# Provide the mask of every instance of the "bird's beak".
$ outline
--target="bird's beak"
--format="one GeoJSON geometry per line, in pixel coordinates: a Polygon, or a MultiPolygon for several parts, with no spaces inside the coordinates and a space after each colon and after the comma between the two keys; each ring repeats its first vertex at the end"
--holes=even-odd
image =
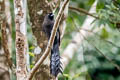
{"type": "Polygon", "coordinates": [[[55,16],[53,15],[55,14],[51,14],[51,17],[55,16]]]}

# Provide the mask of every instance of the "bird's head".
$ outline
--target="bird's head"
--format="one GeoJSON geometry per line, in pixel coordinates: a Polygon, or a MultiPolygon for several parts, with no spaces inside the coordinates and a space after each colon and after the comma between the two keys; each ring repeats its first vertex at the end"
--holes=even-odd
{"type": "Polygon", "coordinates": [[[48,16],[49,19],[52,20],[54,19],[54,14],[53,13],[49,13],[48,16]]]}

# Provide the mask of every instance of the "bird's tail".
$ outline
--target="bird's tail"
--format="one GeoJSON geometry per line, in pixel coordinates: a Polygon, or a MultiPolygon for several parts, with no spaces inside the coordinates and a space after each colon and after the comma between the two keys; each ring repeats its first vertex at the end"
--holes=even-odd
{"type": "Polygon", "coordinates": [[[61,64],[59,50],[59,44],[54,44],[52,50],[51,51],[50,64],[50,72],[53,76],[58,77],[56,76],[60,73],[62,73],[62,69],[61,64]]]}

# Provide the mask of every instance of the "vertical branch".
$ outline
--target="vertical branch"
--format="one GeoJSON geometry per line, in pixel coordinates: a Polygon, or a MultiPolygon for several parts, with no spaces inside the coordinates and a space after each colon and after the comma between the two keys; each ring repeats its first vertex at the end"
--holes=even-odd
{"type": "MultiPolygon", "coordinates": [[[[25,15],[24,15],[26,19],[25,18],[25,23],[26,25],[28,11],[27,10],[27,0],[22,1],[24,2],[24,8],[25,10],[24,11],[25,15]]],[[[30,58],[29,54],[26,54],[26,61],[28,73],[30,70],[30,58]]],[[[28,44],[27,46],[26,44],[27,48],[27,52],[29,52],[29,48],[28,47],[29,45],[28,42],[25,43],[28,44]]],[[[26,30],[27,32],[27,28],[26,26],[26,30]]],[[[25,40],[27,41],[27,39],[25,40]]]]}
{"type": "Polygon", "coordinates": [[[7,39],[7,44],[9,52],[9,57],[8,57],[10,60],[9,59],[10,63],[11,66],[10,66],[12,70],[13,65],[12,64],[12,60],[9,58],[11,58],[12,44],[12,30],[11,17],[10,7],[10,3],[9,0],[5,0],[5,9],[6,23],[6,30],[9,32],[6,33],[7,39]]]}
{"type": "Polygon", "coordinates": [[[14,0],[14,5],[15,15],[15,19],[16,33],[16,63],[17,67],[16,72],[17,80],[26,80],[27,74],[27,73],[26,66],[27,68],[26,61],[27,47],[26,30],[27,32],[26,27],[26,6],[25,8],[26,5],[24,1],[26,0],[22,1],[24,0],[14,0]]]}
{"type": "Polygon", "coordinates": [[[10,58],[10,53],[8,48],[8,44],[6,43],[8,43],[8,39],[6,38],[8,38],[6,29],[6,25],[5,10],[5,1],[3,0],[1,1],[0,2],[0,16],[1,22],[0,20],[1,34],[1,39],[2,37],[0,44],[3,44],[1,45],[3,46],[0,45],[0,79],[5,80],[10,80],[9,69],[12,65],[12,62],[10,58]]]}
{"type": "Polygon", "coordinates": [[[10,55],[11,57],[12,44],[12,30],[11,17],[10,7],[10,3],[9,0],[5,0],[5,9],[6,23],[6,27],[8,30],[7,37],[8,35],[8,48],[9,46],[10,55]]]}
{"type": "MultiPolygon", "coordinates": [[[[8,45],[8,36],[7,36],[7,31],[6,30],[8,29],[6,27],[7,25],[6,24],[7,22],[6,22],[6,18],[4,17],[2,21],[2,24],[1,24],[1,30],[2,30],[2,46],[3,46],[4,51],[8,64],[10,68],[12,67],[12,62],[10,57],[10,50],[8,45]]],[[[2,7],[3,10],[2,11],[3,11],[3,14],[5,14],[5,3],[4,0],[3,0],[3,6],[2,7]]],[[[4,15],[5,16],[5,15],[4,15]]]]}

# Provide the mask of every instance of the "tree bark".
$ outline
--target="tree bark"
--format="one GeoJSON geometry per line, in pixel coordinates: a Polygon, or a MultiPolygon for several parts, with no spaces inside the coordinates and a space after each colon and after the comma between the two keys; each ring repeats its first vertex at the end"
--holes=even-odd
{"type": "Polygon", "coordinates": [[[7,24],[6,22],[7,26],[6,27],[8,30],[8,34],[7,32],[8,38],[8,45],[10,53],[10,57],[11,57],[12,47],[12,30],[11,17],[10,7],[10,3],[9,0],[5,0],[5,12],[7,24]]]}
{"type": "MultiPolygon", "coordinates": [[[[48,42],[47,38],[44,32],[43,33],[42,25],[44,18],[45,15],[51,12],[52,12],[52,10],[50,6],[47,1],[48,0],[28,0],[28,8],[30,17],[30,21],[32,25],[31,24],[33,34],[35,37],[37,41],[37,47],[38,45],[41,49],[41,51],[38,55],[37,53],[35,57],[35,61],[36,63],[41,56],[45,50],[48,42]]],[[[35,76],[35,80],[48,80],[50,77],[49,61],[49,56],[40,67],[38,71],[36,72],[35,76]]]]}
{"type": "Polygon", "coordinates": [[[26,3],[25,5],[26,1],[25,3],[26,0],[22,1],[24,0],[14,0],[14,5],[15,19],[16,33],[16,68],[17,66],[16,71],[17,80],[26,80],[27,76],[27,69],[26,71],[27,67],[27,66],[26,62],[27,64],[26,60],[27,50],[27,45],[26,32],[27,34],[26,25],[26,3]]]}
{"type": "Polygon", "coordinates": [[[1,35],[0,39],[1,37],[0,42],[0,79],[3,80],[10,80],[10,78],[9,69],[12,64],[11,63],[10,54],[9,49],[7,44],[8,40],[8,38],[6,28],[6,22],[5,7],[5,0],[1,0],[3,1],[0,1],[0,18],[1,22],[0,20],[1,34],[1,35]]]}

